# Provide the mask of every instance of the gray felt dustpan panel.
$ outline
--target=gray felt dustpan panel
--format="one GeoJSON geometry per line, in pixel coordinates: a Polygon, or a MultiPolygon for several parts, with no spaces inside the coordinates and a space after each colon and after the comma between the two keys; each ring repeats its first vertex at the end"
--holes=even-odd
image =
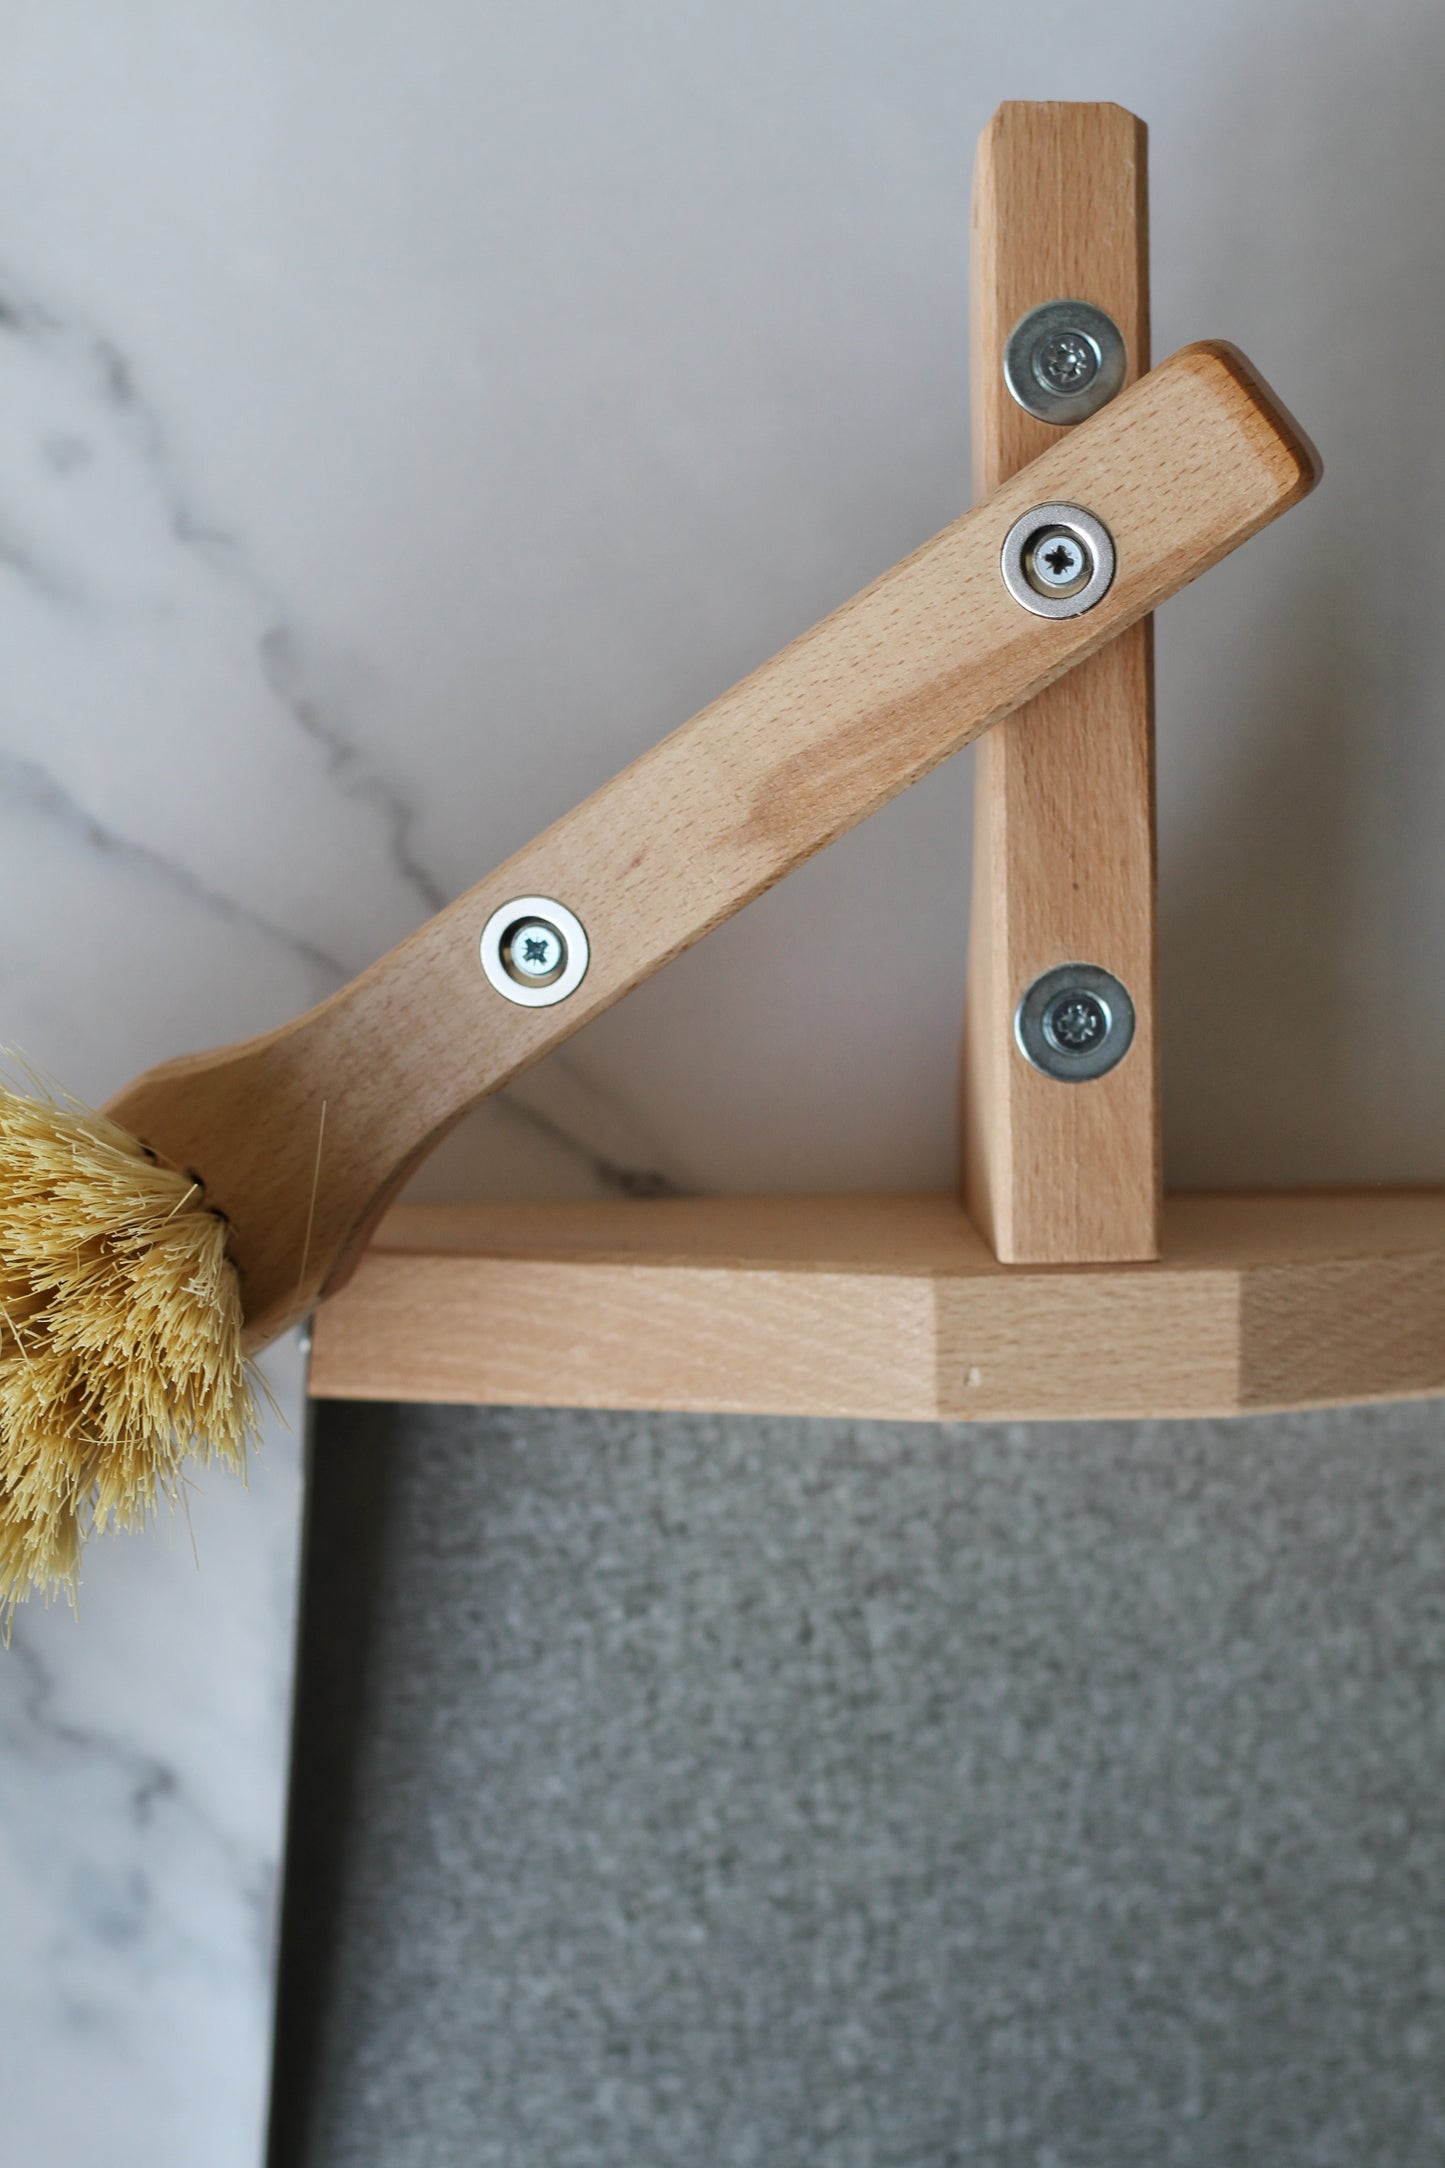
{"type": "Polygon", "coordinates": [[[320,1414],[286,1952],[275,2160],[320,2168],[1015,2168],[1225,2168],[1434,2168],[1445,2153],[1445,1438],[1439,1405],[1223,1423],[972,1428],[332,1405],[320,1414]]]}

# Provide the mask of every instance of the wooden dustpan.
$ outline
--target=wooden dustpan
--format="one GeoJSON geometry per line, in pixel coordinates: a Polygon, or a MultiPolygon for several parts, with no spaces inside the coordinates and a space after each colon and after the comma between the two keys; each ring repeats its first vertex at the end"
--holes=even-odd
{"type": "MultiPolygon", "coordinates": [[[[382,1223],[353,1281],[318,1313],[311,1379],[317,1397],[918,1418],[1191,1415],[1389,1399],[1444,1392],[1445,1197],[1428,1190],[1163,1197],[1161,1190],[1151,627],[1128,630],[980,742],[962,1101],[963,1199],[942,1195],[396,1206],[382,1223]],[[1032,991],[1069,986],[1080,966],[1127,994],[1133,1037],[1122,1057],[1088,1076],[1049,1073],[1021,1045],[1021,1015],[1032,991]]],[[[989,492],[1055,443],[1098,393],[1032,413],[1005,381],[1010,337],[1051,304],[1088,304],[1061,319],[1117,328],[1127,385],[1149,364],[1145,128],[1112,105],[1005,104],[981,139],[975,188],[972,394],[976,492],[989,492]]]]}

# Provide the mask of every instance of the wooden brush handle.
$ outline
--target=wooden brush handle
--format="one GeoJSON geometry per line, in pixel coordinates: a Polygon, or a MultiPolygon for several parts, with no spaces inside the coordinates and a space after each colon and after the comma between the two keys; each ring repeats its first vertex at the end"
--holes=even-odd
{"type": "Polygon", "coordinates": [[[426,1042],[406,1112],[415,1137],[514,1074],[1216,561],[1308,492],[1319,472],[1313,451],[1238,353],[1221,345],[1189,347],[1022,473],[612,779],[386,957],[338,999],[367,1016],[363,1036],[426,1042]],[[1034,503],[1077,502],[1104,522],[1116,544],[1117,574],[1106,598],[1081,618],[1048,621],[1026,613],[1004,588],[998,560],[1006,531],[1034,503]],[[558,898],[583,921],[592,955],[583,985],[557,1008],[522,1010],[494,993],[477,968],[482,923],[502,902],[531,893],[558,898]]]}
{"type": "Polygon", "coordinates": [[[329,1001],[271,1037],[153,1071],[113,1104],[113,1115],[182,1164],[201,1169],[213,1199],[231,1214],[250,1332],[263,1339],[345,1275],[375,1214],[427,1149],[467,1110],[811,856],[1213,564],[1307,493],[1319,474],[1314,450],[1239,353],[1223,344],[1187,347],[998,491],[613,779],[329,1001]],[[1105,523],[1118,561],[1110,592],[1083,617],[1048,621],[1023,610],[1002,583],[999,552],[1008,528],[1036,503],[1077,503],[1105,523]],[[590,937],[590,966],[580,987],[557,1007],[522,1009],[495,992],[478,965],[479,934],[494,909],[526,894],[556,898],[578,916],[590,937]],[[329,1109],[309,1240],[304,1240],[322,1100],[329,1109]]]}

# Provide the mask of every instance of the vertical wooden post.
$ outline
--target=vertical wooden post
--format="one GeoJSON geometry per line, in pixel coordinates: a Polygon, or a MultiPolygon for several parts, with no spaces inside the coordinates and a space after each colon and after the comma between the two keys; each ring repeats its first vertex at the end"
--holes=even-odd
{"type": "MultiPolygon", "coordinates": [[[[1158,1255],[1161,1177],[1155,1000],[1155,859],[1151,625],[1146,621],[1117,639],[988,735],[977,748],[974,871],[963,1067],[963,1182],[971,1216],[1004,1262],[1106,1262],[1158,1255]],[[1134,1043],[1118,1067],[1091,1082],[1057,1082],[1030,1066],[1014,1044],[1013,1018],[1022,993],[1043,970],[1073,962],[1104,966],[1129,989],[1137,1013],[1134,1043]]],[[[1088,301],[1114,318],[1128,347],[1128,383],[1149,367],[1146,127],[1114,104],[1014,103],[1002,105],[980,139],[975,175],[972,265],[972,405],[975,496],[987,494],[1061,438],[1061,428],[1029,416],[1007,391],[1001,362],[1008,333],[1028,310],[1054,298],[1088,301]]]]}

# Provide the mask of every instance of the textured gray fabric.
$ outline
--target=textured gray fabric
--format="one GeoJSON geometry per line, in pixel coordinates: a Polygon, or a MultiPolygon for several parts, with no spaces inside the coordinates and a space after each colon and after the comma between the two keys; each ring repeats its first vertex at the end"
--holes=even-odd
{"type": "Polygon", "coordinates": [[[320,1417],[282,2012],[275,2159],[312,2168],[1046,2168],[1413,2168],[1445,2159],[1445,1434],[1440,1406],[1230,1423],[1011,1428],[663,1418],[520,1411],[331,1408],[320,1417]]]}

